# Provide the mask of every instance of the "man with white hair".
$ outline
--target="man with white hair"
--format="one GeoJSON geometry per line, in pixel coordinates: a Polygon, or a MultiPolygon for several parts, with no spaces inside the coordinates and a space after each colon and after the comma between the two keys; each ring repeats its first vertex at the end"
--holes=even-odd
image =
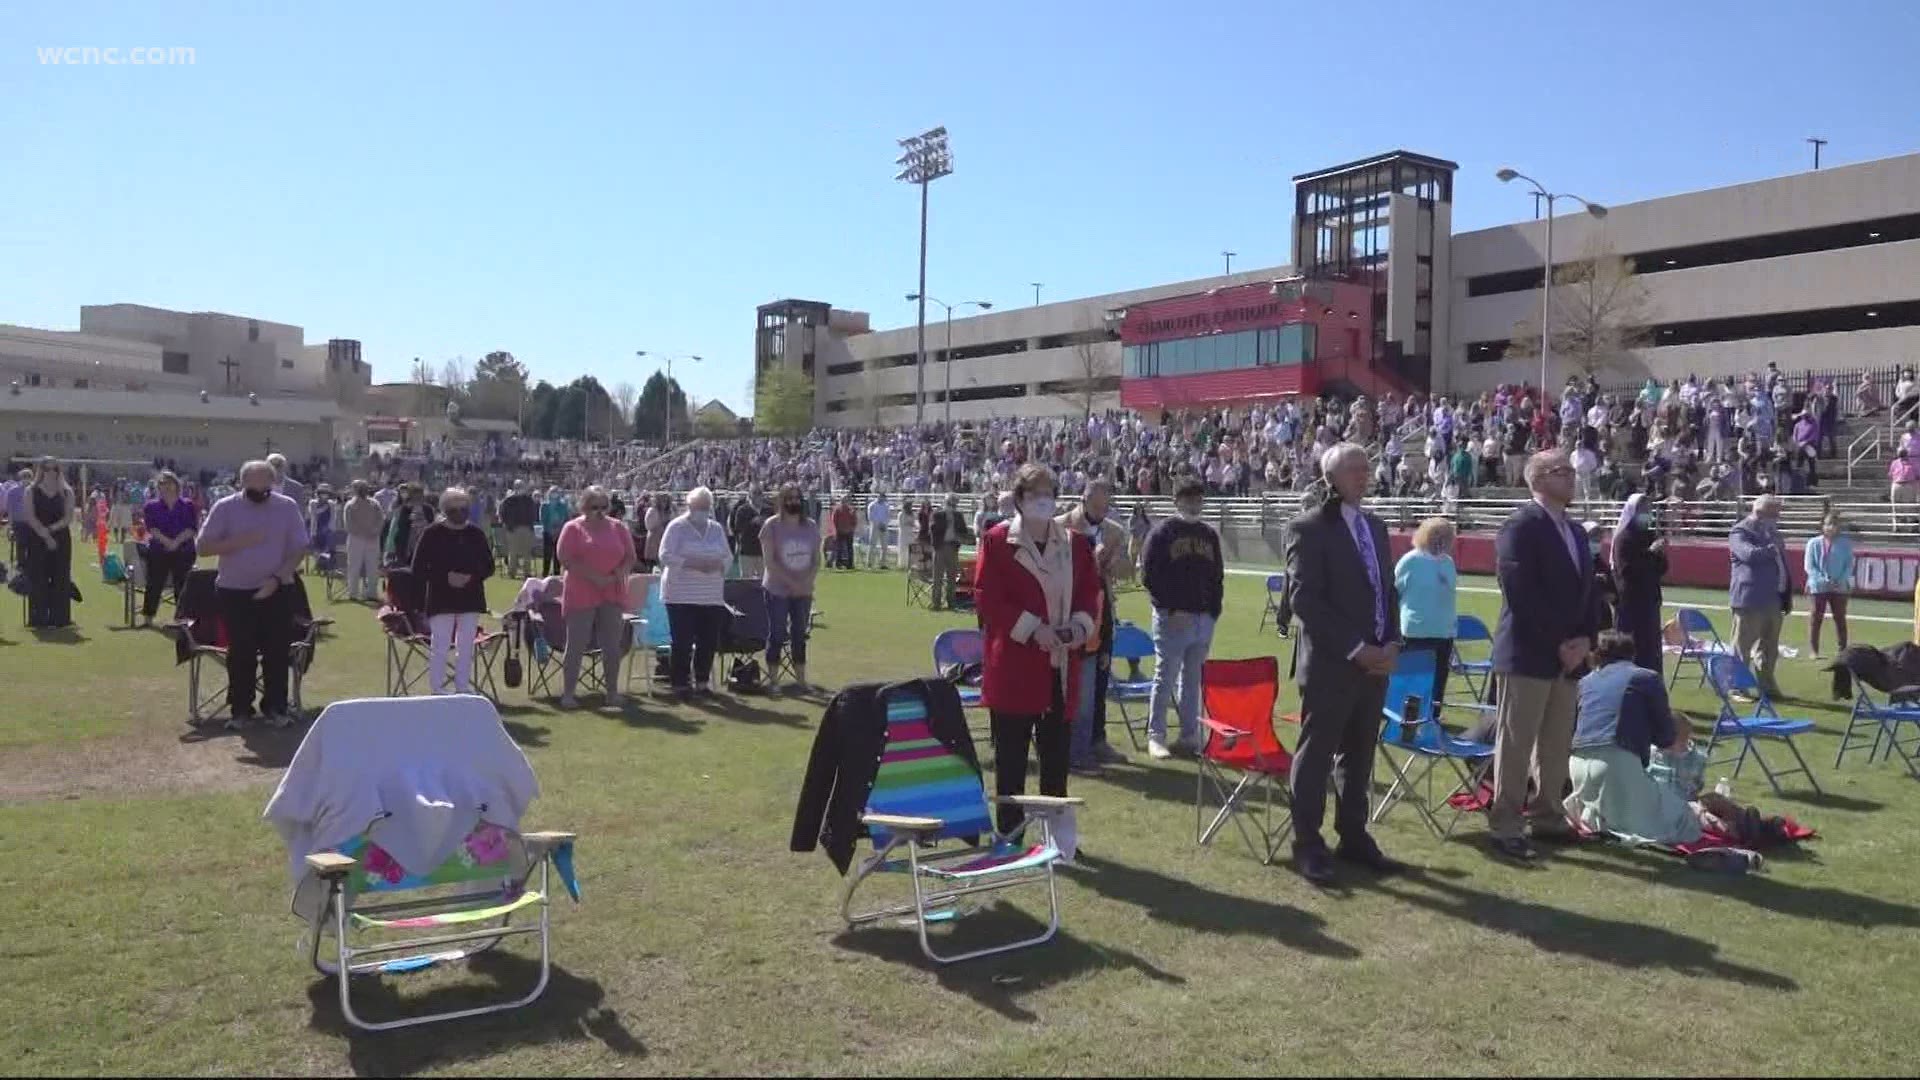
{"type": "Polygon", "coordinates": [[[1291,521],[1286,548],[1287,584],[1292,610],[1302,623],[1294,670],[1302,701],[1302,726],[1289,780],[1293,813],[1293,856],[1296,869],[1313,885],[1325,886],[1335,881],[1334,857],[1385,875],[1404,868],[1383,853],[1368,832],[1369,790],[1388,678],[1397,665],[1402,641],[1388,534],[1384,523],[1361,508],[1371,468],[1364,447],[1340,442],[1323,453],[1320,466],[1331,491],[1325,502],[1291,521]],[[1336,793],[1335,827],[1341,841],[1331,854],[1320,834],[1330,779],[1336,793]]]}
{"type": "Polygon", "coordinates": [[[290,591],[296,569],[305,554],[308,536],[299,506],[289,496],[271,490],[277,473],[267,461],[246,462],[239,474],[241,490],[215,502],[195,540],[200,554],[218,557],[217,596],[228,637],[229,729],[239,730],[253,717],[256,679],[261,682],[260,714],[270,726],[283,727],[293,722],[287,714],[290,652],[293,633],[293,609],[290,591]]]}
{"type": "Polygon", "coordinates": [[[1501,686],[1496,723],[1493,802],[1489,810],[1490,845],[1497,855],[1526,862],[1538,857],[1525,832],[1530,815],[1532,839],[1561,843],[1573,835],[1561,804],[1568,777],[1578,680],[1601,622],[1593,559],[1583,527],[1566,514],[1574,493],[1575,470],[1566,451],[1557,449],[1534,454],[1525,465],[1524,478],[1534,496],[1504,522],[1496,539],[1497,567],[1503,605],[1494,637],[1493,664],[1501,686]],[[1529,811],[1530,778],[1537,784],[1529,811]]]}
{"type": "Polygon", "coordinates": [[[306,486],[289,475],[286,457],[276,452],[268,455],[265,461],[272,469],[275,477],[273,490],[292,499],[297,506],[304,508],[307,502],[306,486]]]}
{"type": "Polygon", "coordinates": [[[1790,610],[1792,582],[1786,565],[1786,546],[1778,527],[1783,503],[1777,495],[1767,494],[1754,499],[1750,516],[1735,524],[1728,535],[1731,564],[1729,598],[1736,655],[1751,666],[1764,693],[1776,700],[1783,696],[1774,677],[1784,613],[1790,610]]]}

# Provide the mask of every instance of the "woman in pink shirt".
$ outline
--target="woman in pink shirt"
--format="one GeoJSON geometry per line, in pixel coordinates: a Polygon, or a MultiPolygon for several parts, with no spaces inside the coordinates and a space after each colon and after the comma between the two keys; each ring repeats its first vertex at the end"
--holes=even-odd
{"type": "Polygon", "coordinates": [[[564,681],[561,707],[576,708],[575,690],[583,657],[594,646],[601,650],[607,706],[619,707],[622,703],[617,680],[625,643],[624,613],[627,596],[627,578],[636,561],[631,532],[622,523],[609,517],[611,498],[606,489],[597,485],[586,488],[581,498],[582,515],[568,521],[560,531],[555,551],[564,571],[562,607],[566,623],[566,647],[563,662],[564,681]]]}

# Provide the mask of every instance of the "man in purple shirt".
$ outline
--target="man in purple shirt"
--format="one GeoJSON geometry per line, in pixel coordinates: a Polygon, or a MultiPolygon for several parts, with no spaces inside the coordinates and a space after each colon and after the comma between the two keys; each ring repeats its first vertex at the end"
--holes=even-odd
{"type": "Polygon", "coordinates": [[[238,731],[252,718],[256,678],[261,679],[260,713],[269,726],[283,727],[293,722],[287,714],[290,648],[293,634],[293,610],[290,591],[295,571],[305,553],[308,537],[301,510],[293,499],[273,490],[277,472],[265,461],[249,461],[240,471],[241,491],[215,502],[196,538],[199,553],[218,557],[217,587],[219,607],[227,629],[230,718],[225,726],[238,731]]]}

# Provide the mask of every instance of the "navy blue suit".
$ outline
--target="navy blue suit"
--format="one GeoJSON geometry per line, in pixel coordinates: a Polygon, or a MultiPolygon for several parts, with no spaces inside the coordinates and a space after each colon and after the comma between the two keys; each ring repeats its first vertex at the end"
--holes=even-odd
{"type": "Polygon", "coordinates": [[[1495,632],[1492,659],[1495,672],[1549,679],[1563,675],[1558,650],[1562,642],[1575,638],[1592,638],[1602,626],[1592,556],[1584,532],[1567,517],[1558,522],[1540,503],[1530,501],[1514,512],[1500,529],[1496,542],[1497,572],[1504,602],[1495,632]],[[1570,530],[1578,563],[1569,558],[1568,543],[1560,529],[1570,530]]]}

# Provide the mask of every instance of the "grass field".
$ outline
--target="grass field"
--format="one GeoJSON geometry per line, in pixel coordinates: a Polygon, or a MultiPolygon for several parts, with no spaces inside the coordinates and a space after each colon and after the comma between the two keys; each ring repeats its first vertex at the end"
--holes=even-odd
{"type": "MultiPolygon", "coordinates": [[[[1087,854],[1063,879],[1064,930],[1049,947],[940,970],[922,961],[910,931],[882,927],[848,935],[836,920],[839,879],[824,856],[786,851],[795,795],[821,701],[774,699],[562,713],[511,690],[505,717],[544,785],[527,827],[577,830],[585,903],[555,908],[555,980],[541,1003],[517,1013],[381,1036],[354,1035],[297,948],[281,845],[259,814],[299,732],[195,736],[184,724],[184,677],[160,634],[117,629],[118,596],[85,584],[75,639],[35,641],[7,614],[0,665],[11,708],[0,714],[0,882],[9,904],[0,937],[0,1070],[30,1073],[1065,1073],[1911,1073],[1920,1042],[1920,883],[1920,787],[1888,765],[1832,767],[1844,709],[1824,699],[1825,674],[1805,659],[1783,662],[1782,684],[1821,728],[1804,746],[1829,795],[1773,797],[1750,769],[1735,794],[1816,825],[1822,837],[1753,878],[1729,879],[1688,870],[1668,857],[1602,845],[1555,853],[1536,869],[1492,862],[1471,819],[1453,842],[1436,842],[1404,811],[1379,830],[1384,848],[1419,868],[1409,877],[1317,893],[1284,867],[1261,867],[1229,832],[1209,851],[1193,845],[1193,765],[1136,763],[1075,784],[1087,854]]],[[[826,684],[924,671],[933,633],[963,619],[904,608],[897,574],[825,576],[812,674],[826,684]]],[[[379,692],[383,647],[370,613],[342,604],[309,684],[308,704],[379,692]]],[[[1257,576],[1233,576],[1215,657],[1272,653],[1276,639],[1256,633],[1263,588],[1257,576]]],[[[532,965],[509,955],[474,971],[435,972],[396,984],[397,1000],[459,998],[498,980],[518,986],[532,965]]],[[[1026,904],[965,921],[972,934],[1032,919],[1026,904]]],[[[1899,641],[1910,626],[1860,621],[1860,641],[1899,641]]],[[[1492,620],[1498,598],[1472,591],[1462,605],[1492,620]]],[[[1904,605],[1861,605],[1861,613],[1904,620],[1904,605]]],[[[1706,694],[1687,689],[1679,705],[1704,717],[1706,694]]],[[[1145,620],[1138,593],[1124,599],[1122,616],[1145,620]]],[[[1805,620],[1794,618],[1786,638],[1803,647],[1805,620]]]]}

